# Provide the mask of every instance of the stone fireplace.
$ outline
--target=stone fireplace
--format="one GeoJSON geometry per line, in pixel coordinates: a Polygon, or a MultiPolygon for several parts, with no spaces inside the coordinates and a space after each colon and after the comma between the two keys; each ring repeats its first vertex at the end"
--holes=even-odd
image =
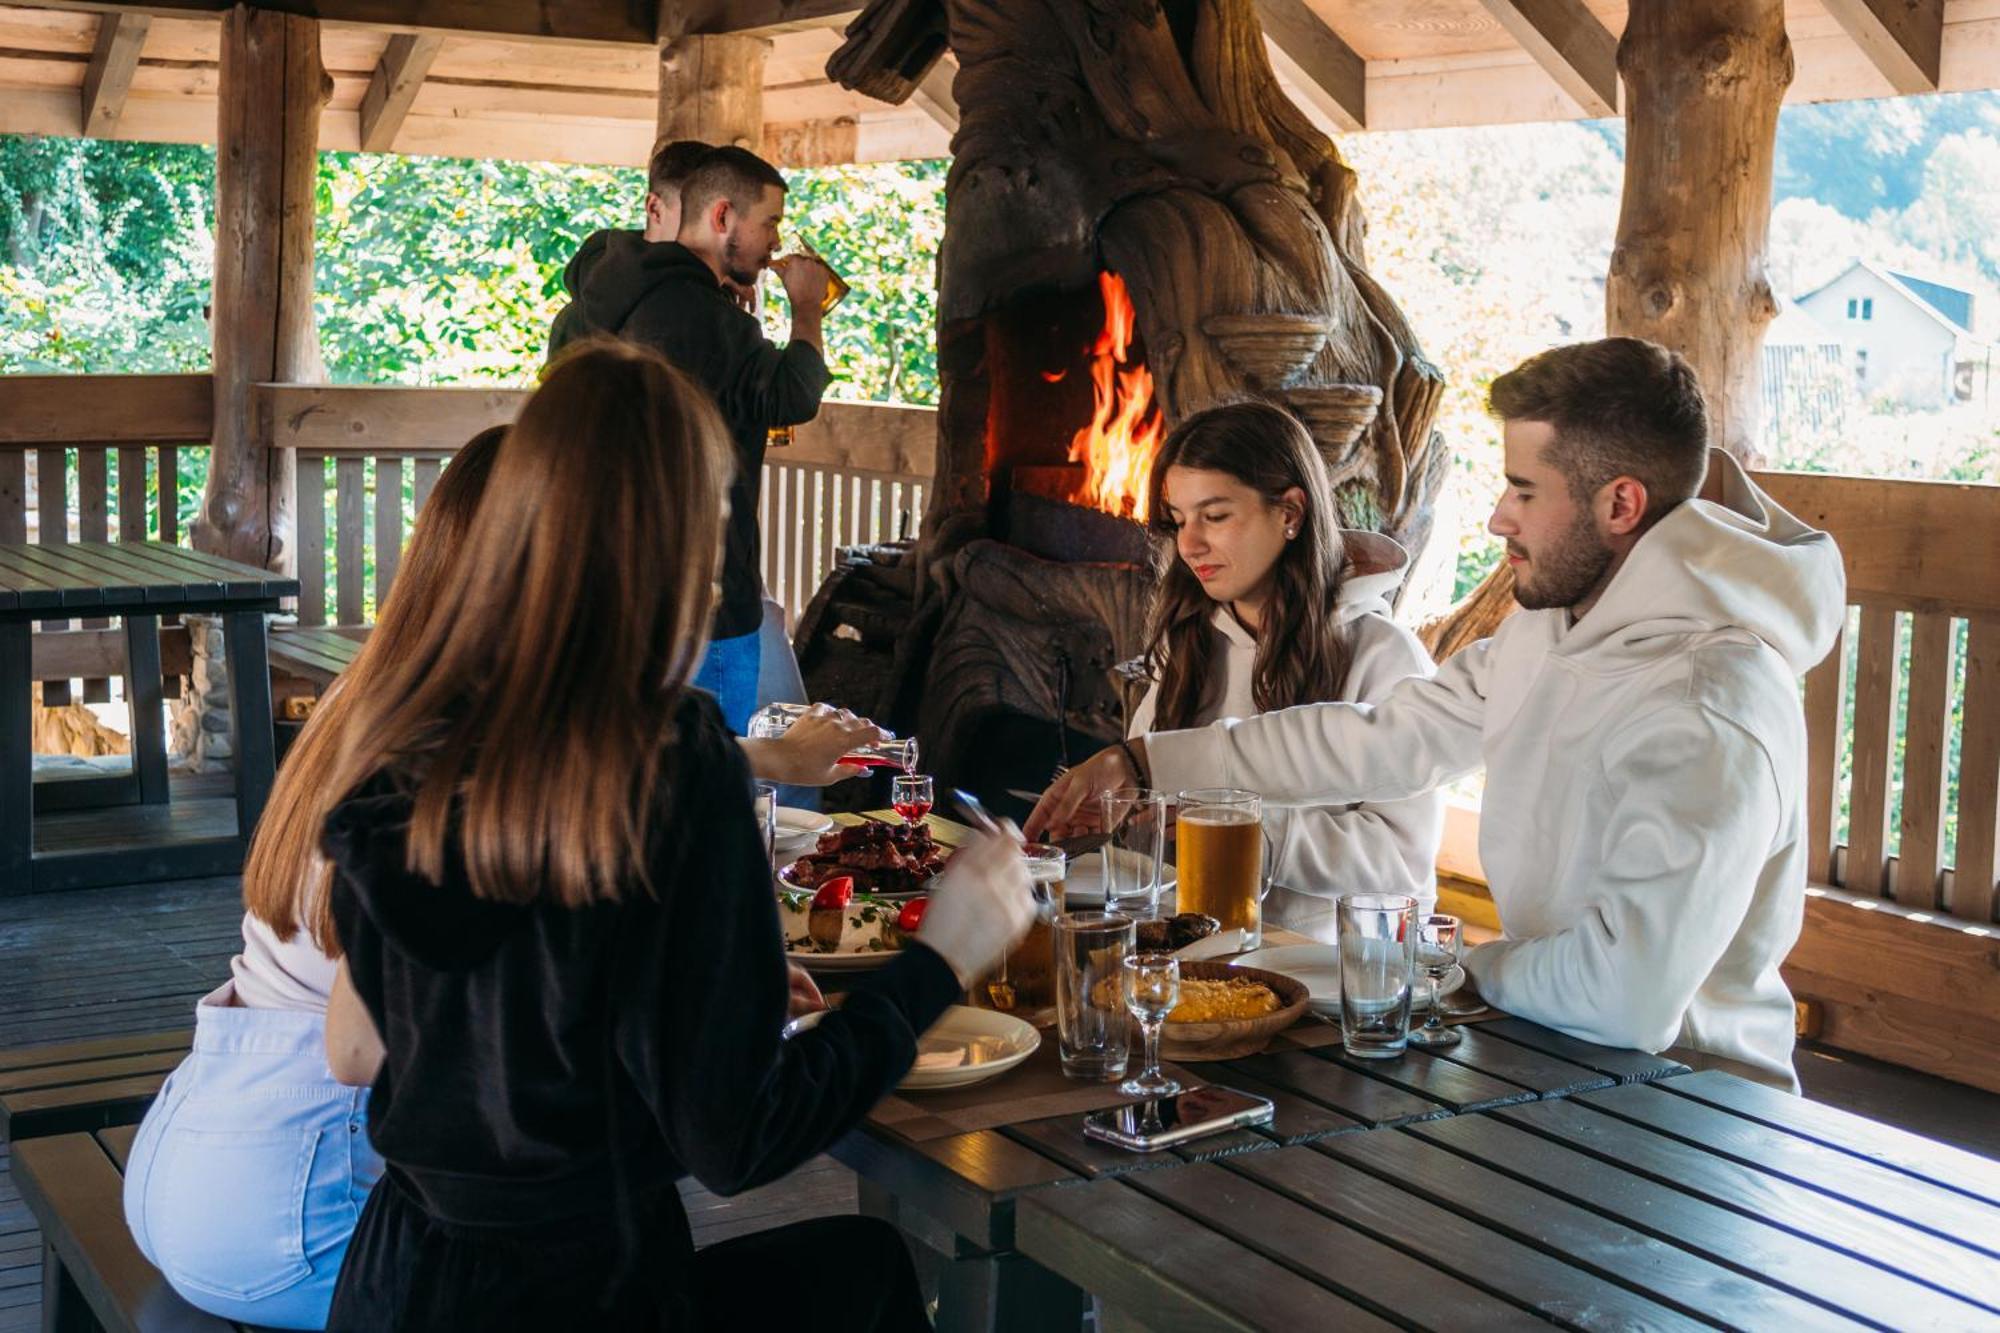
{"type": "Polygon", "coordinates": [[[903,101],[947,46],[956,56],[959,113],[939,265],[939,465],[922,539],[911,549],[859,557],[835,575],[799,628],[809,688],[917,730],[930,772],[986,795],[1042,787],[1058,764],[1073,763],[1120,734],[1139,688],[1127,665],[1140,655],[1153,578],[1143,510],[1154,449],[1175,420],[1214,402],[1255,395],[1284,404],[1308,426],[1330,465],[1345,521],[1422,548],[1449,455],[1430,427],[1443,385],[1393,302],[1366,272],[1354,178],[1330,142],[1282,92],[1268,63],[1253,0],[874,0],[853,23],[828,72],[846,85],[890,101],[903,101]],[[873,645],[844,605],[870,601],[873,645]]]}

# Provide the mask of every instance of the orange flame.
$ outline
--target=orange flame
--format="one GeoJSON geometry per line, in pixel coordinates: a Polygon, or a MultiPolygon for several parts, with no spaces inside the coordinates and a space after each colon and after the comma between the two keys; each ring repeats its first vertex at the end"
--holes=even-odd
{"type": "Polygon", "coordinates": [[[1095,409],[1091,424],[1075,433],[1068,459],[1086,464],[1086,480],[1070,499],[1112,514],[1146,522],[1150,476],[1163,433],[1163,419],[1155,404],[1153,377],[1144,365],[1126,365],[1137,317],[1126,286],[1120,276],[1107,271],[1098,275],[1106,314],[1105,324],[1091,350],[1095,409]]]}

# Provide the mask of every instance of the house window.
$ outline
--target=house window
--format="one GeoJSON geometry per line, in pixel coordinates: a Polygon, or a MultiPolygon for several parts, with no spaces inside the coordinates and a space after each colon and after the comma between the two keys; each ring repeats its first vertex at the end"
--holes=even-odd
{"type": "Polygon", "coordinates": [[[1867,371],[1868,351],[1864,348],[1856,350],[1855,361],[1855,375],[1857,384],[1865,385],[1867,381],[1867,371]]]}
{"type": "Polygon", "coordinates": [[[1850,320],[1857,318],[1858,314],[1859,302],[1857,298],[1849,298],[1847,302],[1846,315],[1850,320]]]}
{"type": "Polygon", "coordinates": [[[1872,320],[1872,309],[1873,303],[1872,298],[1864,298],[1862,301],[1861,318],[1865,321],[1872,320]]]}

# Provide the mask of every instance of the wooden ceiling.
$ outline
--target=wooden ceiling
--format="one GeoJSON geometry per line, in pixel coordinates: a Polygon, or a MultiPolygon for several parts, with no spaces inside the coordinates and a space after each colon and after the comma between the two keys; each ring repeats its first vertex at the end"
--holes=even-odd
{"type": "MultiPolygon", "coordinates": [[[[654,140],[657,58],[624,0],[271,0],[271,7],[324,15],[323,58],[335,88],[321,131],[325,149],[358,148],[367,123],[372,141],[408,153],[623,164],[641,163],[654,140]],[[382,84],[365,116],[371,82],[382,84]]],[[[1609,57],[1627,7],[1610,0],[1259,0],[1282,79],[1328,130],[1387,130],[1566,119],[1613,113],[1618,87],[1609,57]]],[[[129,139],[200,143],[214,138],[219,0],[48,0],[45,6],[0,5],[0,133],[90,134],[129,139]]],[[[766,153],[787,166],[944,155],[955,116],[946,87],[936,85],[904,107],[875,102],[829,83],[823,68],[854,5],[833,0],[665,0],[661,26],[689,32],[752,27],[772,40],[765,81],[766,153]]],[[[2000,86],[2000,0],[1786,0],[1797,69],[1789,100],[1818,101],[2000,86]],[[1932,12],[1932,75],[1907,53],[1925,40],[1894,31],[1904,13],[1932,12]]]]}

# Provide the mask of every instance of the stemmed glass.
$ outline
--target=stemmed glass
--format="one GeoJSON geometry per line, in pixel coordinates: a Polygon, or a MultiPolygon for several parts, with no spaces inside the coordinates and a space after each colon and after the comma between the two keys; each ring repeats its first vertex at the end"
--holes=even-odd
{"type": "Polygon", "coordinates": [[[1178,960],[1166,952],[1128,954],[1122,965],[1123,994],[1127,1008],[1140,1025],[1144,1041],[1144,1062],[1141,1072],[1118,1085],[1121,1094],[1156,1099],[1181,1092],[1179,1082],[1163,1075],[1160,1069],[1159,1044],[1164,1021],[1177,1004],[1180,989],[1178,960]]]}
{"type": "Polygon", "coordinates": [[[1460,1042],[1461,1034],[1443,1024],[1442,990],[1444,983],[1457,964],[1460,952],[1462,921],[1453,915],[1432,914],[1419,919],[1414,960],[1430,980],[1430,1000],[1427,1018],[1423,1026],[1409,1035],[1410,1044],[1433,1049],[1453,1046],[1460,1042]]]}
{"type": "Polygon", "coordinates": [[[913,826],[922,822],[933,807],[934,793],[933,777],[927,775],[899,775],[892,779],[892,806],[908,825],[913,826]]]}

